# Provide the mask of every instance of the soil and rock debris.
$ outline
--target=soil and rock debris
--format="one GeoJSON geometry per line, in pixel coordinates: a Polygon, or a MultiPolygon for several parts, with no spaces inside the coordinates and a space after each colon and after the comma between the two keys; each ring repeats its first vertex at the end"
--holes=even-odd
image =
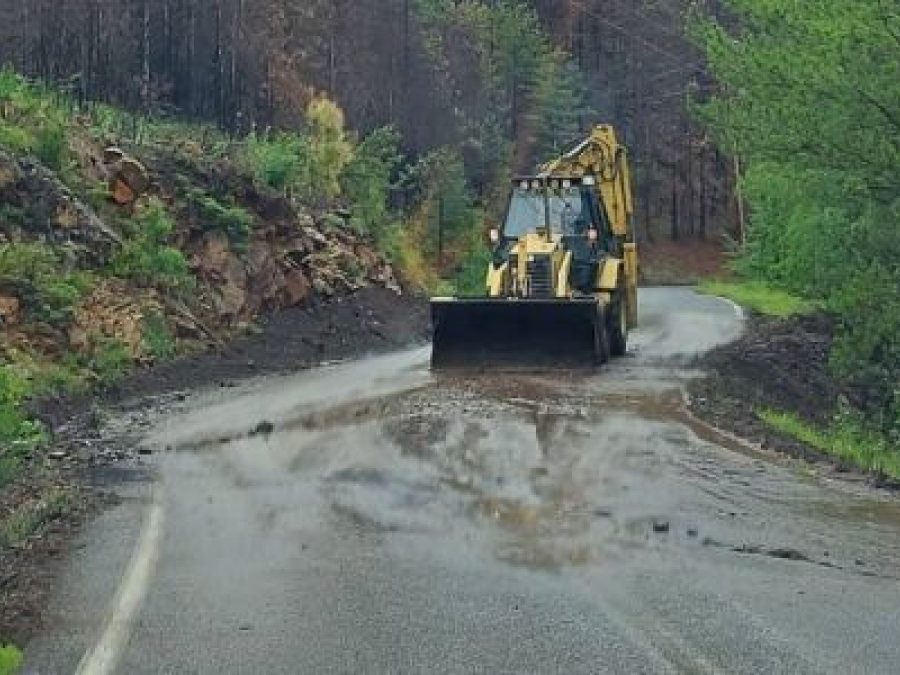
{"type": "Polygon", "coordinates": [[[834,319],[824,314],[778,319],[753,314],[744,333],[736,342],[719,347],[701,358],[699,364],[707,376],[692,383],[689,388],[692,410],[707,421],[746,440],[805,461],[829,466],[848,477],[866,478],[881,487],[898,487],[878,476],[861,476],[851,467],[840,460],[772,429],[756,414],[761,410],[792,412],[808,423],[826,429],[841,409],[842,402],[856,403],[860,393],[836,379],[829,369],[829,358],[836,328],[834,319]]]}

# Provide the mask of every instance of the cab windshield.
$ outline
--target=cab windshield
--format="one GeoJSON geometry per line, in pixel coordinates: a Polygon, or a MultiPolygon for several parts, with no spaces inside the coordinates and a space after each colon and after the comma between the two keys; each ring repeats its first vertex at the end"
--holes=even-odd
{"type": "Polygon", "coordinates": [[[547,212],[546,207],[549,202],[549,222],[551,232],[564,235],[585,234],[591,222],[589,199],[576,187],[552,191],[548,194],[542,191],[517,189],[513,192],[504,229],[504,235],[508,238],[519,238],[525,234],[535,232],[546,227],[547,212]]]}

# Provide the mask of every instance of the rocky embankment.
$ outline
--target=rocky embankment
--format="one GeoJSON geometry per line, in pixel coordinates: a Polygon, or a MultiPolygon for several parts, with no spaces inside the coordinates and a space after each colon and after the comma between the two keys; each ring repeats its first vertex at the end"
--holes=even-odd
{"type": "Polygon", "coordinates": [[[108,185],[108,191],[96,209],[78,198],[56,175],[29,158],[16,158],[0,149],[0,203],[17,214],[16,222],[3,222],[0,242],[40,242],[53,248],[69,267],[96,272],[104,269],[124,238],[114,223],[128,219],[150,197],[161,200],[176,217],[173,238],[187,259],[196,287],[176,298],[100,273],[91,291],[80,302],[67,326],[26,323],[22,316],[23,299],[8,284],[0,290],[0,313],[7,342],[39,350],[65,349],[84,350],[93,336],[114,339],[126,344],[135,358],[145,357],[141,345],[141,323],[148,313],[162,312],[173,333],[186,349],[219,344],[263,314],[343,296],[372,285],[391,290],[403,294],[392,267],[366,239],[353,231],[338,216],[297,205],[283,195],[262,190],[235,172],[206,175],[196,169],[172,168],[172,158],[153,157],[145,164],[116,148],[83,152],[83,172],[100,185],[108,185]],[[236,244],[225,231],[209,224],[185,192],[215,193],[240,207],[250,218],[248,239],[236,244]]]}

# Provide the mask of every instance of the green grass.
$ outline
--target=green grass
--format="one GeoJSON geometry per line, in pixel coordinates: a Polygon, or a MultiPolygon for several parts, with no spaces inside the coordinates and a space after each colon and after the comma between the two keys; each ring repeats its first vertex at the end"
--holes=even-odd
{"type": "Polygon", "coordinates": [[[13,645],[0,646],[0,675],[13,675],[18,672],[22,665],[23,661],[23,654],[13,645]]]}
{"type": "Polygon", "coordinates": [[[706,280],[699,285],[698,290],[703,293],[728,298],[741,305],[761,314],[784,318],[792,316],[810,314],[822,309],[821,303],[801,298],[758,281],[738,282],[726,282],[711,280],[706,280]]]}
{"type": "Polygon", "coordinates": [[[49,491],[39,499],[22,504],[8,515],[0,524],[0,549],[19,545],[39,530],[50,521],[64,513],[70,506],[72,502],[72,495],[64,489],[54,488],[49,491]]]}
{"type": "Polygon", "coordinates": [[[856,419],[848,418],[840,420],[828,429],[815,428],[794,414],[767,409],[757,411],[757,416],[773,429],[861,469],[881,474],[894,479],[900,479],[900,447],[893,445],[883,436],[867,428],[856,419]]]}
{"type": "Polygon", "coordinates": [[[22,470],[24,458],[36,447],[45,440],[43,431],[38,424],[28,419],[21,407],[21,403],[29,390],[29,383],[18,374],[8,365],[3,365],[0,369],[0,489],[15,480],[22,470]]]}

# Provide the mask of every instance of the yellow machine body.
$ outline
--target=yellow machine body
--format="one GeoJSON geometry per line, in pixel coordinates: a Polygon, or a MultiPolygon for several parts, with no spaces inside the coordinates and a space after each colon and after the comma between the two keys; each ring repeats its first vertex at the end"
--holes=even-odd
{"type": "Polygon", "coordinates": [[[486,274],[485,295],[473,298],[436,298],[432,301],[433,367],[472,366],[596,365],[625,353],[628,330],[638,325],[637,294],[638,258],[633,236],[633,198],[627,154],[610,126],[602,125],[570,152],[540,167],[538,175],[516,179],[504,227],[494,230],[495,252],[486,274]]]}

